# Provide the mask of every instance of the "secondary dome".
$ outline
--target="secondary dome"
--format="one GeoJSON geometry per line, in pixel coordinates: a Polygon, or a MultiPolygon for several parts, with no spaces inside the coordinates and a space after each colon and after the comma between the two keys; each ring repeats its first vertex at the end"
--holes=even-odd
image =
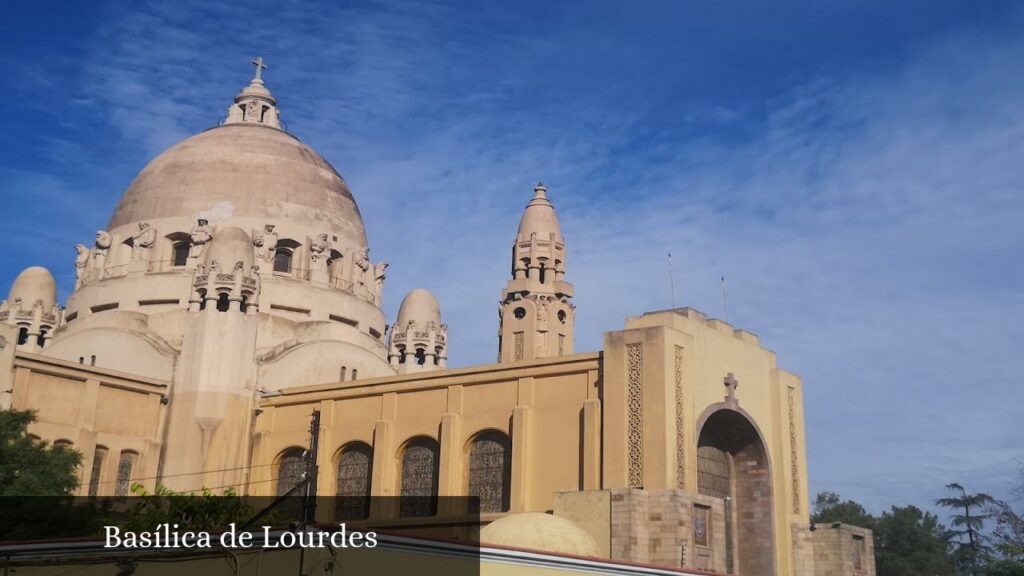
{"type": "Polygon", "coordinates": [[[411,321],[419,321],[425,324],[432,321],[438,324],[441,323],[440,307],[438,301],[429,291],[419,288],[409,292],[401,304],[397,318],[396,326],[404,328],[411,321]]]}
{"type": "Polygon", "coordinates": [[[552,234],[558,240],[562,239],[559,222],[554,210],[553,206],[547,196],[547,190],[541,182],[534,187],[534,196],[528,204],[521,219],[516,238],[521,241],[529,240],[532,235],[536,234],[537,238],[541,240],[547,240],[552,234]]]}
{"type": "Polygon", "coordinates": [[[506,515],[481,529],[480,535],[481,543],[578,556],[595,557],[599,555],[598,545],[592,536],[570,520],[549,514],[536,512],[529,512],[506,515]]]}
{"type": "Polygon", "coordinates": [[[366,247],[366,236],[362,218],[348,186],[331,165],[308,146],[284,131],[263,124],[226,124],[203,132],[175,145],[150,162],[132,183],[122,197],[110,221],[110,230],[131,223],[181,217],[193,218],[202,213],[220,207],[229,211],[232,217],[271,222],[289,221],[343,237],[358,246],[366,247]]]}
{"type": "Polygon", "coordinates": [[[48,269],[38,266],[32,266],[22,271],[15,279],[10,290],[9,299],[12,303],[19,298],[25,308],[29,308],[38,300],[42,301],[45,307],[49,308],[55,305],[57,292],[55,279],[48,269]]]}

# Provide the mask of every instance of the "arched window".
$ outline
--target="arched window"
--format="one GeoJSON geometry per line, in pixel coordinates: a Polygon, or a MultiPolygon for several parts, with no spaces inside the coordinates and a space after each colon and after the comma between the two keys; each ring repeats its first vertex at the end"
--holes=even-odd
{"type": "Polygon", "coordinates": [[[18,338],[18,345],[23,345],[27,343],[29,338],[29,331],[28,327],[23,326],[19,329],[18,338]]]}
{"type": "Polygon", "coordinates": [[[292,448],[285,451],[279,459],[277,478],[277,487],[276,492],[278,496],[283,495],[296,486],[303,478],[306,468],[306,464],[304,456],[305,450],[298,448],[292,448]]]}
{"type": "Polygon", "coordinates": [[[220,312],[227,312],[230,306],[230,302],[228,293],[223,292],[218,295],[216,309],[220,312]]]}
{"type": "Polygon", "coordinates": [[[293,255],[293,251],[291,249],[283,248],[276,248],[274,256],[273,272],[290,273],[293,255]]]}
{"type": "Polygon", "coordinates": [[[488,431],[477,435],[471,442],[469,452],[469,478],[468,495],[479,498],[479,508],[471,511],[482,513],[509,511],[511,478],[511,441],[506,434],[496,431],[488,431]]]}
{"type": "Polygon", "coordinates": [[[352,370],[352,380],[356,380],[358,376],[358,369],[354,368],[352,370]]]}
{"type": "Polygon", "coordinates": [[[345,381],[347,374],[347,367],[345,366],[341,366],[340,373],[340,381],[345,381]]]}
{"type": "Polygon", "coordinates": [[[421,347],[417,347],[415,353],[416,363],[419,365],[424,365],[426,360],[425,349],[421,347]]]}
{"type": "Polygon", "coordinates": [[[181,267],[186,266],[190,250],[190,244],[186,241],[177,241],[172,246],[172,265],[175,267],[181,267]]]}
{"type": "Polygon", "coordinates": [[[437,441],[431,438],[420,437],[410,441],[403,451],[401,462],[401,484],[400,517],[432,516],[436,513],[438,485],[439,450],[437,441]]]}
{"type": "Polygon", "coordinates": [[[73,447],[73,443],[69,440],[65,439],[59,439],[54,441],[53,445],[56,447],[63,447],[69,449],[73,447]]]}
{"type": "Polygon", "coordinates": [[[48,331],[45,329],[41,329],[39,334],[37,336],[37,345],[41,347],[44,346],[47,336],[48,331]]]}
{"type": "Polygon", "coordinates": [[[352,520],[365,518],[369,515],[370,493],[370,482],[372,475],[372,448],[364,443],[354,443],[343,448],[338,459],[336,502],[335,515],[337,520],[352,520]]]}
{"type": "Polygon", "coordinates": [[[399,364],[402,364],[406,362],[406,356],[405,351],[406,349],[404,345],[397,346],[397,350],[399,357],[399,364]]]}
{"type": "Polygon", "coordinates": [[[108,451],[106,447],[97,445],[94,452],[89,484],[88,496],[97,496],[103,470],[108,451]]]}
{"type": "Polygon", "coordinates": [[[136,453],[129,451],[122,451],[119,458],[117,475],[114,496],[127,496],[130,490],[131,479],[137,457],[136,453]]]}
{"type": "Polygon", "coordinates": [[[277,273],[292,274],[293,270],[294,257],[301,244],[291,239],[284,238],[278,241],[275,248],[274,256],[273,271],[277,273]]]}

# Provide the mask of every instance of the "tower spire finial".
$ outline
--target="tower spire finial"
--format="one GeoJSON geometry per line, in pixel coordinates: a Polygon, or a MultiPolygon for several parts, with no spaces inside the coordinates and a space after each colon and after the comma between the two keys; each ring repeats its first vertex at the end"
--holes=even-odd
{"type": "Polygon", "coordinates": [[[229,107],[228,114],[224,121],[225,124],[248,123],[260,124],[277,128],[281,127],[276,100],[262,80],[262,71],[268,68],[264,63],[263,58],[260,56],[250,61],[255,67],[254,76],[249,84],[242,89],[234,98],[234,103],[229,107]]]}
{"type": "Polygon", "coordinates": [[[262,56],[259,56],[250,62],[255,66],[255,73],[253,81],[262,81],[262,71],[269,68],[264,64],[262,56]]]}

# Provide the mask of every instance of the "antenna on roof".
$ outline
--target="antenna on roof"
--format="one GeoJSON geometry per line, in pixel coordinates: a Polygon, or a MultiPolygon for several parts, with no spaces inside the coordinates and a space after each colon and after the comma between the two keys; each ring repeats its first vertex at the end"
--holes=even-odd
{"type": "Polygon", "coordinates": [[[672,264],[672,257],[671,253],[668,253],[668,269],[672,301],[672,309],[676,308],[676,297],[674,283],[674,276],[672,264]]]}
{"type": "Polygon", "coordinates": [[[729,315],[727,299],[726,282],[725,278],[723,275],[721,278],[721,289],[723,306],[724,316],[724,320],[729,323],[729,315]]]}

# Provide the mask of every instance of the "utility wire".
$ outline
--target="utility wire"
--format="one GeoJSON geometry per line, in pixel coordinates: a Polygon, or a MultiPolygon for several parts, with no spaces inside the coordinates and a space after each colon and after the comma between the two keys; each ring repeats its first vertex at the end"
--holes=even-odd
{"type": "MultiPolygon", "coordinates": [[[[142,478],[134,478],[129,480],[129,482],[137,482],[141,480],[158,480],[166,478],[176,478],[184,476],[198,476],[204,474],[213,474],[213,472],[227,472],[239,470],[246,470],[252,468],[261,468],[265,466],[272,466],[273,462],[268,464],[258,464],[254,466],[244,466],[237,468],[221,468],[218,470],[205,470],[197,472],[181,472],[181,474],[174,474],[163,476],[154,476],[142,478]]],[[[113,484],[121,481],[115,480],[105,480],[96,484],[113,484]]]]}

